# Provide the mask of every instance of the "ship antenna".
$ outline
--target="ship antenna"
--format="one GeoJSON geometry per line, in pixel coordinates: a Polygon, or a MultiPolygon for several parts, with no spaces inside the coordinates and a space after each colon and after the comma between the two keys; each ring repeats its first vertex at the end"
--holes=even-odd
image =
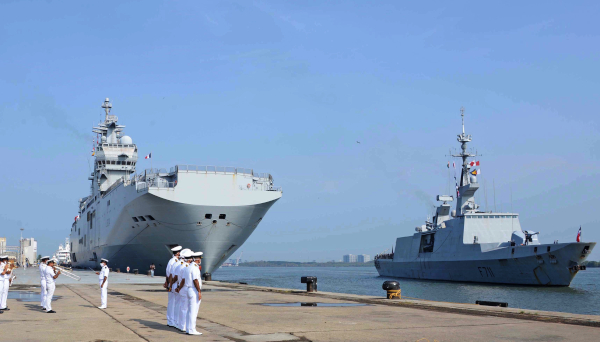
{"type": "Polygon", "coordinates": [[[465,110],[463,106],[462,105],[460,109],[462,121],[462,131],[463,135],[465,134],[464,123],[464,110],[465,110]]]}
{"type": "MultiPolygon", "coordinates": [[[[110,103],[109,98],[106,98],[102,106],[100,107],[104,108],[106,115],[105,120],[107,120],[111,109],[112,108],[112,104],[110,103]]],[[[464,131],[464,128],[463,129],[464,131]]]]}

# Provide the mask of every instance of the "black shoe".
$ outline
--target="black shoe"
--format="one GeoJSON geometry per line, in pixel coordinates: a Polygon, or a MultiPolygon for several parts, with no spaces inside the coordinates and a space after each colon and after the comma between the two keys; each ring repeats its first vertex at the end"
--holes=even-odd
{"type": "Polygon", "coordinates": [[[7,311],[9,311],[11,310],[7,307],[7,308],[1,310],[7,311]]]}
{"type": "Polygon", "coordinates": [[[51,311],[47,311],[47,313],[57,313],[53,310],[49,310],[51,311]]]}
{"type": "Polygon", "coordinates": [[[42,307],[42,310],[47,311],[49,311],[47,309],[42,307]]]}

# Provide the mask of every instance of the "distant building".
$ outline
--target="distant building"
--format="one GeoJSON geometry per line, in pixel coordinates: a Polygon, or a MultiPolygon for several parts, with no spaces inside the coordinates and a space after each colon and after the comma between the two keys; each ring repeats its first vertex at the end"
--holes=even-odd
{"type": "Polygon", "coordinates": [[[25,238],[20,241],[21,245],[21,256],[19,262],[22,266],[26,260],[31,264],[37,262],[37,241],[33,238],[25,238]]]}
{"type": "Polygon", "coordinates": [[[346,263],[353,263],[357,262],[357,257],[356,255],[348,254],[343,256],[343,262],[346,263]]]}
{"type": "Polygon", "coordinates": [[[6,247],[6,238],[4,237],[0,237],[0,255],[3,255],[5,253],[6,247]]]}
{"type": "Polygon", "coordinates": [[[358,255],[358,257],[357,259],[359,263],[365,263],[370,261],[371,260],[370,255],[366,255],[364,254],[362,255],[358,255]]]}

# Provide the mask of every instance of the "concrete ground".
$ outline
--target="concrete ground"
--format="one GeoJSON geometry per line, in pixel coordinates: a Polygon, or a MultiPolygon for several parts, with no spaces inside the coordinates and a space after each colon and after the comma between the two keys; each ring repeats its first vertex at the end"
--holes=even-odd
{"type": "MultiPolygon", "coordinates": [[[[81,282],[64,284],[60,277],[55,295],[60,296],[52,305],[57,314],[48,314],[39,309],[39,297],[32,298],[33,302],[9,298],[8,305],[11,310],[0,315],[0,341],[159,341],[163,340],[232,341],[456,341],[474,340],[495,341],[553,341],[600,340],[600,316],[592,316],[513,309],[493,308],[464,304],[401,300],[390,301],[376,297],[327,293],[307,294],[298,291],[213,282],[205,283],[202,303],[197,324],[202,336],[188,336],[166,326],[166,315],[167,296],[161,285],[165,278],[127,275],[112,273],[109,282],[108,310],[98,310],[100,295],[96,276],[90,271],[81,282]],[[297,302],[338,303],[364,304],[360,306],[331,307],[317,306],[274,307],[262,305],[266,303],[293,303],[297,302]]],[[[24,272],[10,291],[39,293],[37,271],[24,272]]]]}

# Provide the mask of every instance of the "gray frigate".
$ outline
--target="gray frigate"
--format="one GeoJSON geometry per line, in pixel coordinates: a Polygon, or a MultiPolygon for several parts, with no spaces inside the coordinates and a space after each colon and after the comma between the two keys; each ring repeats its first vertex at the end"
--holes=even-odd
{"type": "Polygon", "coordinates": [[[416,232],[411,236],[397,238],[395,246],[391,253],[377,255],[374,261],[376,269],[381,276],[450,281],[547,286],[569,286],[576,274],[581,270],[585,270],[584,262],[595,246],[596,242],[578,242],[543,244],[538,241],[538,233],[531,230],[522,230],[518,213],[481,211],[474,197],[480,186],[477,180],[477,169],[469,169],[474,162],[468,160],[476,156],[467,151],[467,145],[472,139],[471,135],[465,134],[464,123],[464,113],[461,109],[462,121],[462,132],[457,139],[461,146],[461,153],[452,156],[462,159],[461,173],[456,196],[442,195],[436,197],[441,203],[437,208],[432,220],[428,220],[425,225],[415,228],[416,232]],[[456,201],[455,210],[451,210],[450,202],[456,201]]]}
{"type": "Polygon", "coordinates": [[[92,149],[95,157],[93,171],[89,177],[91,190],[89,195],[79,199],[78,213],[71,227],[70,240],[71,261],[74,267],[99,267],[100,258],[108,259],[112,268],[124,270],[128,267],[145,272],[153,262],[157,267],[157,274],[163,274],[167,263],[171,256],[170,248],[178,244],[195,251],[202,251],[204,255],[202,272],[204,276],[213,272],[243,244],[257,227],[273,204],[282,197],[282,189],[274,186],[272,175],[244,168],[190,165],[176,165],[169,169],[147,169],[137,172],[138,149],[129,136],[123,135],[123,126],[118,124],[118,117],[110,113],[112,106],[107,97],[102,107],[105,111],[105,120],[92,129],[99,136],[92,149]]]}

